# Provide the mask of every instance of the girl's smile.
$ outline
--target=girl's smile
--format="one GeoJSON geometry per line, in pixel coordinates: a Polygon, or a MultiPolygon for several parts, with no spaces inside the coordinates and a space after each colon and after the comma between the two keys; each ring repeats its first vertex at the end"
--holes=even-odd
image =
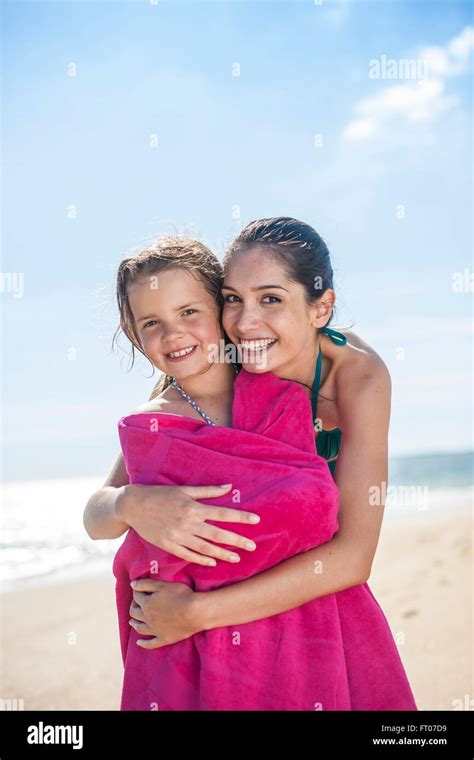
{"type": "Polygon", "coordinates": [[[183,361],[190,357],[197,347],[196,345],[181,349],[175,349],[167,354],[166,355],[169,360],[174,362],[183,361]]]}

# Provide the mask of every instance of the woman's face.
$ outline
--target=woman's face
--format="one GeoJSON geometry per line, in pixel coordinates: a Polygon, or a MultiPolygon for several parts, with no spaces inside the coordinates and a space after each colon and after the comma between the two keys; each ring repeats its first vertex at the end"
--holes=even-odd
{"type": "Polygon", "coordinates": [[[229,337],[238,347],[242,364],[248,371],[255,372],[271,371],[280,376],[291,377],[300,362],[314,356],[316,344],[316,332],[315,327],[325,323],[324,318],[317,321],[317,307],[309,306],[305,298],[305,289],[301,284],[290,281],[284,267],[270,254],[257,246],[240,252],[234,255],[223,283],[222,293],[224,297],[223,326],[229,337]]]}
{"type": "Polygon", "coordinates": [[[142,348],[155,367],[179,380],[207,371],[210,363],[208,358],[210,346],[219,345],[222,334],[216,302],[208,292],[200,278],[185,269],[172,267],[152,276],[140,278],[129,286],[128,291],[129,302],[142,348]]]}

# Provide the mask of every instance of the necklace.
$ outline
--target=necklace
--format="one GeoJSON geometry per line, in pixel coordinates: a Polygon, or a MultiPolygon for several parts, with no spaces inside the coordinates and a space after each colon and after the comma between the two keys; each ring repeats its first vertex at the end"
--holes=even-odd
{"type": "MultiPolygon", "coordinates": [[[[194,409],[200,414],[207,424],[212,425],[216,425],[211,419],[201,408],[197,403],[182,387],[178,382],[174,376],[171,383],[171,384],[182,396],[185,400],[189,402],[194,409]]],[[[234,365],[235,374],[237,375],[239,369],[234,365]]]]}

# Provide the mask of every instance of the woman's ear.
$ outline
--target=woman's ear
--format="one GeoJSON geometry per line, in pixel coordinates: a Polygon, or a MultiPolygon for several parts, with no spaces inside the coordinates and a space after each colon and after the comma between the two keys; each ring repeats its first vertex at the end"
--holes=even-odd
{"type": "Polygon", "coordinates": [[[326,325],[330,318],[335,304],[336,297],[335,290],[328,288],[323,294],[311,307],[311,324],[313,327],[320,328],[326,325]]]}

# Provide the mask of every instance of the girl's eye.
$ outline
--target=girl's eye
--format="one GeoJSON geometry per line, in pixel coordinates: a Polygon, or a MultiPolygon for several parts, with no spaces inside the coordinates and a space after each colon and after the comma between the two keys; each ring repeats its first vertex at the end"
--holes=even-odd
{"type": "MultiPolygon", "coordinates": [[[[157,320],[150,320],[143,325],[143,329],[146,329],[155,325],[160,321],[157,320]]],[[[195,309],[188,309],[183,312],[183,315],[188,315],[196,313],[198,311],[195,309]]]]}
{"type": "Polygon", "coordinates": [[[235,299],[240,300],[237,295],[231,294],[224,297],[224,302],[227,303],[236,303],[236,301],[230,299],[235,299]]]}

